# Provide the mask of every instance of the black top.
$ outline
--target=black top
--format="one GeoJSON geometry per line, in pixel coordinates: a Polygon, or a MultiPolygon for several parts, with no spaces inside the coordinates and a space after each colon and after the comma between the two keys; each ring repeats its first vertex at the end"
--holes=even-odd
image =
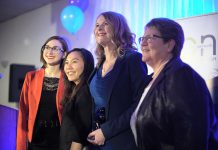
{"type": "Polygon", "coordinates": [[[58,86],[58,82],[59,80],[58,78],[54,78],[44,77],[43,84],[42,92],[37,114],[36,120],[34,125],[33,138],[30,146],[35,147],[53,148],[57,148],[59,144],[60,123],[59,122],[56,104],[56,94],[58,86]]]}
{"type": "Polygon", "coordinates": [[[62,116],[62,122],[60,136],[60,150],[69,150],[72,142],[82,143],[80,144],[84,145],[88,145],[87,138],[88,135],[91,131],[91,117],[92,101],[88,86],[89,85],[83,85],[79,90],[76,95],[76,97],[72,100],[68,101],[64,106],[64,108],[62,116]]]}

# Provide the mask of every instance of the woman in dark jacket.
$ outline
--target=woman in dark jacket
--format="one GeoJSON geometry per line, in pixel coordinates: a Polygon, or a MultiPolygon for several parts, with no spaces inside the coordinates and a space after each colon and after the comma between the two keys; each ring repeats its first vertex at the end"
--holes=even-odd
{"type": "Polygon", "coordinates": [[[91,143],[96,146],[92,149],[113,150],[137,150],[133,135],[131,131],[129,122],[131,115],[137,104],[143,88],[146,82],[147,68],[145,64],[141,60],[141,54],[137,52],[135,47],[133,46],[134,42],[134,36],[131,32],[123,15],[113,12],[104,12],[99,15],[96,21],[96,25],[94,31],[97,44],[97,48],[96,52],[98,60],[99,60],[98,65],[91,77],[90,82],[90,90],[94,100],[93,115],[93,129],[94,131],[89,134],[88,138],[91,143]]]}
{"type": "Polygon", "coordinates": [[[65,89],[63,103],[64,108],[62,116],[62,122],[60,136],[60,150],[82,150],[88,143],[86,139],[88,134],[91,130],[91,117],[92,101],[87,82],[89,76],[94,68],[94,60],[92,54],[88,50],[84,49],[75,48],[67,53],[66,59],[64,61],[64,70],[65,74],[64,78],[65,84],[65,89]]]}
{"type": "Polygon", "coordinates": [[[210,149],[213,150],[218,149],[217,144],[218,140],[217,121],[214,114],[214,110],[211,97],[205,82],[200,75],[196,72],[188,65],[182,62],[180,55],[184,41],[184,34],[181,26],[174,21],[166,18],[157,18],[150,21],[145,28],[144,36],[139,39],[143,56],[142,60],[152,67],[154,72],[152,75],[150,83],[145,89],[140,101],[136,109],[131,118],[131,127],[140,150],[206,150],[210,149]]]}

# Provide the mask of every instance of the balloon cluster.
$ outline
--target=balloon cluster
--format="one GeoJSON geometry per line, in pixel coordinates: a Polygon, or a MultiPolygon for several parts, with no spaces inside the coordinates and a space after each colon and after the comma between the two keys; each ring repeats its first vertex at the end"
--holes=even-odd
{"type": "Polygon", "coordinates": [[[84,16],[83,12],[87,9],[89,4],[89,0],[69,0],[69,4],[71,5],[65,7],[62,11],[61,14],[61,22],[64,28],[71,33],[75,34],[83,25],[84,21],[84,16]]]}

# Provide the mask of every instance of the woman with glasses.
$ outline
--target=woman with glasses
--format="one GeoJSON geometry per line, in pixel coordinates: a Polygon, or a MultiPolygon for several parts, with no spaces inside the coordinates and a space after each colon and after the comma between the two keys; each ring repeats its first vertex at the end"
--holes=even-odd
{"type": "Polygon", "coordinates": [[[91,96],[88,85],[88,78],[93,70],[94,68],[94,59],[92,55],[88,50],[81,48],[75,48],[67,53],[66,58],[64,61],[64,70],[65,74],[64,77],[65,89],[63,101],[62,103],[64,107],[62,116],[62,120],[60,136],[60,150],[82,150],[88,143],[87,138],[88,134],[91,130],[91,119],[92,101],[91,96]]]}
{"type": "Polygon", "coordinates": [[[94,32],[97,45],[96,51],[98,62],[97,66],[90,79],[90,89],[94,104],[93,111],[93,131],[88,136],[88,141],[94,145],[92,149],[113,150],[133,150],[137,149],[135,144],[133,135],[130,128],[130,124],[129,124],[131,115],[137,104],[142,91],[146,83],[147,67],[141,60],[141,54],[137,52],[135,47],[133,45],[135,40],[135,36],[130,31],[125,18],[121,14],[114,12],[102,12],[97,18],[94,32]]]}
{"type": "Polygon", "coordinates": [[[27,73],[25,78],[20,96],[20,103],[18,119],[17,130],[17,150],[59,150],[59,139],[60,125],[62,118],[62,108],[61,101],[63,94],[64,88],[63,83],[61,65],[68,49],[67,43],[62,37],[58,36],[52,36],[44,43],[41,49],[40,59],[43,64],[42,68],[38,70],[29,72],[27,73]]]}
{"type": "Polygon", "coordinates": [[[218,139],[217,121],[214,114],[214,110],[211,97],[205,82],[201,76],[188,65],[183,62],[180,58],[180,54],[183,47],[184,39],[184,35],[182,27],[174,21],[166,18],[154,18],[145,27],[144,35],[139,40],[142,52],[142,60],[150,66],[153,70],[152,79],[146,88],[145,88],[139,103],[131,117],[131,127],[134,134],[137,145],[140,150],[206,150],[210,149],[213,150],[218,149],[217,145],[218,139]]]}

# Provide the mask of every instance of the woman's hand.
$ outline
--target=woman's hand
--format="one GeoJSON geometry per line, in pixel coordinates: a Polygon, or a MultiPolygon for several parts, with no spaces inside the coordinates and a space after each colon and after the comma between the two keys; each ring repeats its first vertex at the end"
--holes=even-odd
{"type": "Polygon", "coordinates": [[[83,148],[82,144],[74,142],[72,142],[70,150],[82,150],[83,148]]]}
{"type": "Polygon", "coordinates": [[[98,129],[94,131],[89,134],[87,140],[91,143],[95,145],[100,145],[98,146],[104,145],[105,139],[105,138],[101,129],[98,129]]]}

